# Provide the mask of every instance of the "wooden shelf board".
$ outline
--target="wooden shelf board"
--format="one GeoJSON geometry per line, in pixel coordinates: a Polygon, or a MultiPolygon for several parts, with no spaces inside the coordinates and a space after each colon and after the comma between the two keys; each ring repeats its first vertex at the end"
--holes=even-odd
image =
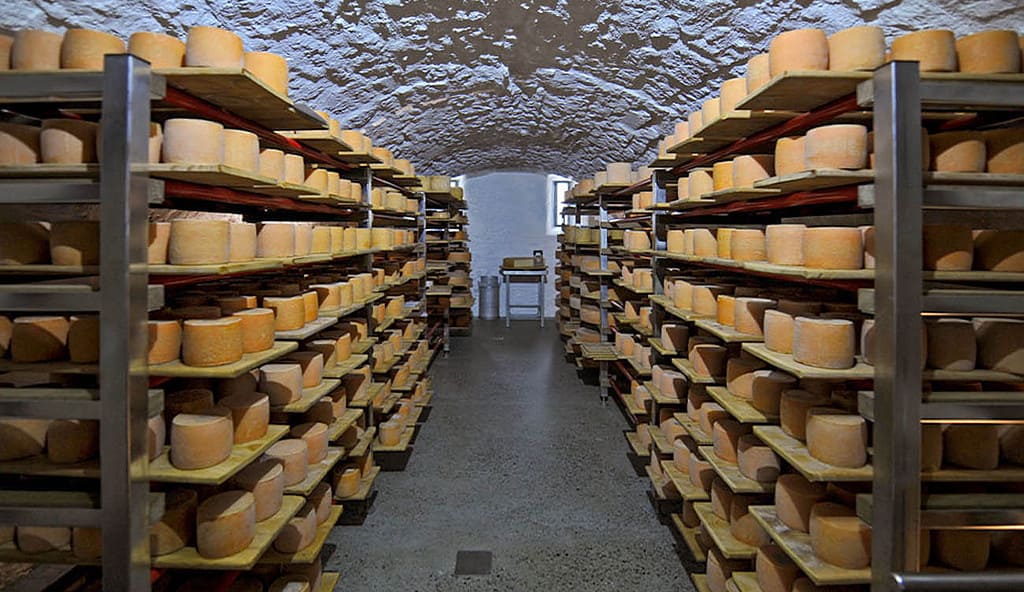
{"type": "Polygon", "coordinates": [[[276,133],[299,142],[322,152],[333,155],[337,155],[344,152],[351,152],[352,148],[343,141],[340,135],[337,135],[328,130],[303,130],[299,131],[287,130],[279,130],[276,133]]]}
{"type": "Polygon", "coordinates": [[[224,275],[274,270],[284,267],[283,263],[279,260],[273,259],[257,259],[251,261],[226,263],[222,264],[191,265],[151,264],[147,267],[151,276],[201,276],[224,275]]]}
{"type": "Polygon", "coordinates": [[[40,362],[26,363],[28,362],[16,362],[9,360],[0,360],[0,372],[20,372],[18,371],[56,374],[77,375],[95,375],[99,373],[99,368],[97,364],[85,364],[75,363],[64,360],[60,361],[40,362]]]}
{"type": "Polygon", "coordinates": [[[286,405],[272,407],[271,412],[296,413],[304,413],[314,406],[321,398],[328,395],[338,388],[341,384],[341,380],[324,379],[318,387],[304,388],[302,392],[302,396],[297,400],[286,405]]]}
{"type": "Polygon", "coordinates": [[[818,558],[812,549],[809,534],[790,529],[778,518],[774,506],[750,506],[749,511],[772,538],[814,583],[820,586],[837,585],[859,585],[871,583],[871,568],[852,570],[832,565],[818,558]]]}
{"type": "Polygon", "coordinates": [[[726,343],[758,343],[764,341],[764,337],[760,336],[747,334],[736,331],[733,327],[729,327],[709,319],[697,320],[695,324],[698,328],[712,335],[726,343]]]}
{"type": "Polygon", "coordinates": [[[667,357],[671,357],[678,356],[683,354],[673,349],[666,348],[663,343],[660,337],[648,337],[648,342],[653,349],[660,355],[667,357]]]}
{"type": "Polygon", "coordinates": [[[730,393],[727,388],[720,386],[711,386],[706,389],[708,394],[738,421],[742,423],[755,424],[778,424],[779,418],[777,414],[772,415],[766,414],[757,409],[747,400],[730,393]]]}
{"type": "Polygon", "coordinates": [[[663,460],[661,463],[662,471],[672,482],[684,500],[689,502],[706,501],[710,499],[709,493],[698,487],[693,484],[688,475],[683,473],[676,468],[671,460],[663,460]]]}
{"type": "Polygon", "coordinates": [[[0,462],[0,474],[47,477],[100,478],[99,458],[94,458],[78,463],[60,464],[50,462],[45,454],[19,459],[0,462]]]}
{"type": "Polygon", "coordinates": [[[747,343],[743,345],[743,350],[777,368],[785,371],[801,379],[859,380],[872,380],[874,376],[874,368],[866,364],[859,358],[853,368],[839,370],[818,368],[795,362],[792,355],[774,352],[770,350],[763,344],[755,344],[747,343]]]}
{"type": "Polygon", "coordinates": [[[352,449],[348,451],[346,458],[358,458],[364,456],[369,450],[377,431],[377,427],[371,427],[363,431],[363,435],[352,449]]]}
{"type": "Polygon", "coordinates": [[[875,175],[873,170],[814,169],[759,180],[754,183],[754,188],[773,190],[779,194],[796,192],[838,188],[847,186],[874,182],[875,175]]]}
{"type": "Polygon", "coordinates": [[[647,427],[650,435],[653,449],[660,455],[671,455],[674,453],[673,444],[664,434],[658,426],[652,425],[647,427]]]}
{"type": "Polygon", "coordinates": [[[682,499],[678,491],[674,490],[674,482],[666,476],[656,474],[651,464],[645,465],[645,471],[651,483],[651,487],[655,497],[659,501],[672,501],[677,502],[682,499]],[[667,488],[670,484],[673,488],[671,491],[667,488]]]}
{"type": "Polygon", "coordinates": [[[756,556],[757,548],[737,540],[731,533],[729,521],[724,520],[713,513],[711,502],[699,502],[694,504],[694,509],[715,545],[727,559],[752,559],[756,556]]]}
{"type": "Polygon", "coordinates": [[[411,441],[415,433],[415,424],[405,428],[397,444],[388,446],[381,443],[379,439],[375,439],[372,445],[374,453],[405,453],[410,447],[411,441]]]}
{"type": "Polygon", "coordinates": [[[369,351],[377,342],[377,337],[373,336],[356,342],[352,344],[352,355],[362,355],[369,351]]]}
{"type": "Polygon", "coordinates": [[[288,331],[279,331],[275,332],[275,339],[286,341],[303,341],[312,337],[318,333],[331,327],[338,323],[337,317],[320,317],[309,323],[305,324],[302,328],[288,331]]]}
{"type": "Polygon", "coordinates": [[[731,578],[736,588],[741,592],[762,592],[755,572],[733,572],[731,578]]]}
{"type": "Polygon", "coordinates": [[[710,588],[707,583],[707,576],[703,574],[690,574],[691,580],[692,578],[693,585],[697,592],[711,592],[710,588]]]}
{"type": "Polygon", "coordinates": [[[263,352],[244,354],[241,360],[234,363],[221,366],[203,368],[187,366],[179,360],[157,365],[149,365],[149,375],[157,377],[200,378],[234,378],[298,349],[298,344],[294,342],[275,342],[272,348],[263,352]]]}
{"type": "Polygon", "coordinates": [[[674,358],[672,361],[673,366],[683,373],[691,383],[708,385],[723,384],[725,381],[725,377],[711,377],[698,374],[694,368],[692,362],[685,358],[674,358]]]}
{"type": "Polygon", "coordinates": [[[649,452],[642,445],[639,436],[636,432],[629,431],[631,432],[625,432],[625,437],[633,454],[643,457],[649,455],[649,452]]]}
{"type": "Polygon", "coordinates": [[[324,369],[323,374],[324,378],[341,378],[357,369],[368,361],[369,357],[364,354],[357,354],[353,353],[349,359],[342,362],[338,363],[331,367],[324,369]]]}
{"type": "Polygon", "coordinates": [[[873,478],[873,471],[870,464],[859,468],[851,468],[837,467],[823,462],[811,456],[805,444],[797,439],[785,434],[779,426],[760,425],[753,428],[753,432],[757,436],[806,478],[811,481],[824,482],[871,482],[873,478]]]}
{"type": "Polygon", "coordinates": [[[347,402],[350,407],[364,409],[371,406],[373,401],[384,386],[384,383],[371,383],[366,390],[364,396],[357,398],[351,399],[347,402]]]}
{"type": "Polygon", "coordinates": [[[330,472],[343,456],[343,449],[333,448],[328,448],[327,454],[325,459],[313,465],[307,467],[307,477],[301,482],[284,488],[285,495],[296,495],[304,497],[308,497],[319,484],[328,476],[330,472]]]}
{"type": "Polygon", "coordinates": [[[781,191],[777,189],[769,188],[762,188],[747,187],[743,188],[730,188],[703,194],[700,201],[710,200],[717,204],[727,203],[762,198],[771,197],[780,195],[781,191]]]}
{"type": "MultiPolygon", "coordinates": [[[[762,273],[808,280],[835,281],[874,281],[874,269],[841,270],[815,269],[798,266],[787,266],[763,262],[744,262],[740,264],[732,262],[733,266],[747,270],[762,273]]],[[[720,266],[722,260],[697,259],[720,266]]]]}
{"type": "Polygon", "coordinates": [[[41,553],[25,553],[19,550],[14,542],[0,544],[0,562],[7,563],[38,564],[71,565],[101,565],[101,558],[83,560],[74,555],[70,548],[63,550],[58,550],[41,553]]]}
{"type": "Polygon", "coordinates": [[[203,485],[220,485],[232,477],[260,456],[276,442],[287,435],[290,426],[280,425],[270,425],[264,437],[253,441],[233,446],[229,457],[216,465],[204,469],[184,470],[174,467],[170,460],[170,447],[166,446],[163,453],[149,463],[148,477],[150,481],[158,482],[203,485]]]}
{"type": "Polygon", "coordinates": [[[775,486],[774,482],[763,483],[749,478],[742,474],[737,464],[731,463],[720,458],[715,453],[713,447],[700,447],[699,451],[733,493],[748,494],[765,494],[774,492],[775,486]]]}
{"type": "Polygon", "coordinates": [[[687,431],[698,445],[710,445],[713,443],[711,435],[707,434],[701,427],[699,423],[690,419],[686,413],[675,413],[674,417],[687,431]]]}
{"type": "Polygon", "coordinates": [[[364,501],[369,498],[372,491],[374,482],[382,469],[378,466],[374,466],[371,470],[369,474],[361,478],[359,489],[352,496],[344,497],[335,497],[336,501],[344,502],[349,501],[364,501]]]}
{"type": "Polygon", "coordinates": [[[623,393],[618,396],[621,402],[629,414],[635,419],[647,416],[647,410],[643,407],[637,404],[632,395],[627,393],[623,393]]]}
{"type": "Polygon", "coordinates": [[[707,560],[707,553],[702,549],[697,541],[697,527],[687,527],[683,522],[682,515],[677,513],[671,515],[672,523],[676,530],[683,539],[686,546],[696,561],[703,563],[707,560]]]}
{"type": "Polygon", "coordinates": [[[650,393],[652,399],[656,404],[664,406],[677,406],[686,404],[686,400],[673,396],[667,396],[652,382],[649,381],[644,383],[644,385],[650,393]]]}
{"type": "Polygon", "coordinates": [[[316,536],[311,544],[295,553],[283,553],[272,547],[268,549],[258,563],[262,564],[282,565],[293,564],[310,564],[316,561],[320,556],[320,552],[332,530],[342,515],[343,507],[335,504],[331,509],[328,519],[321,524],[317,526],[316,536]]]}
{"type": "Polygon", "coordinates": [[[334,592],[340,582],[341,574],[336,572],[324,572],[321,577],[321,583],[319,592],[334,592]]]}
{"type": "Polygon", "coordinates": [[[356,409],[346,409],[346,411],[329,426],[327,435],[329,441],[333,442],[342,436],[344,432],[352,426],[358,419],[364,415],[363,411],[356,409]]]}

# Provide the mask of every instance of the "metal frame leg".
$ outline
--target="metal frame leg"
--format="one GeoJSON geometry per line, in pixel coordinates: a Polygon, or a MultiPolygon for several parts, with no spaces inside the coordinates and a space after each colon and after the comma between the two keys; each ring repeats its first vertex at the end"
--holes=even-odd
{"type": "Polygon", "coordinates": [[[538,282],[538,317],[540,321],[540,327],[544,329],[544,287],[545,283],[543,280],[538,282]]]}
{"type": "Polygon", "coordinates": [[[510,328],[511,312],[511,305],[510,301],[511,285],[510,278],[502,273],[502,280],[505,286],[505,320],[506,328],[510,328]]]}

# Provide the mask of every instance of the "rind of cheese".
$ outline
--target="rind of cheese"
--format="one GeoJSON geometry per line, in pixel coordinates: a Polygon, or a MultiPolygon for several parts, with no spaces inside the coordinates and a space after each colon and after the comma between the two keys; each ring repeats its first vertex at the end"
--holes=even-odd
{"type": "Polygon", "coordinates": [[[972,268],[973,258],[974,238],[970,226],[951,224],[947,225],[926,225],[922,226],[923,248],[922,258],[925,270],[952,271],[968,271],[972,268]]]}
{"type": "Polygon", "coordinates": [[[273,310],[275,317],[275,331],[288,331],[300,329],[305,325],[305,302],[303,296],[279,297],[263,297],[262,307],[273,310]]]}
{"type": "Polygon", "coordinates": [[[730,488],[720,477],[716,477],[712,483],[710,495],[711,505],[714,515],[725,521],[730,521],[730,511],[732,506],[734,495],[730,488]]]}
{"type": "Polygon", "coordinates": [[[763,333],[765,346],[771,351],[780,353],[791,354],[793,350],[794,320],[793,316],[779,310],[767,309],[764,313],[763,333]]]}
{"type": "Polygon", "coordinates": [[[978,131],[952,131],[930,134],[929,138],[930,146],[931,170],[942,172],[984,172],[987,164],[987,151],[985,133],[978,131]]]}
{"type": "Polygon", "coordinates": [[[781,463],[777,454],[769,447],[765,445],[755,436],[751,434],[745,434],[738,439],[737,448],[737,462],[740,472],[748,478],[759,482],[768,483],[774,482],[779,476],[781,469],[781,463]]]}
{"type": "Polygon", "coordinates": [[[815,128],[808,131],[804,140],[805,161],[804,166],[808,169],[863,169],[867,164],[867,127],[857,124],[834,124],[815,128]]]}
{"type": "Polygon", "coordinates": [[[227,263],[231,258],[231,224],[228,220],[208,219],[176,219],[171,221],[171,230],[168,247],[168,262],[173,265],[202,265],[227,263]]]}
{"type": "Polygon", "coordinates": [[[745,76],[747,81],[747,88],[749,93],[752,93],[766,84],[772,78],[770,67],[770,57],[768,53],[764,53],[753,56],[747,63],[745,76]]]}
{"type": "Polygon", "coordinates": [[[14,319],[10,336],[10,354],[13,361],[31,363],[61,360],[67,356],[67,343],[70,324],[66,318],[58,316],[27,316],[14,319]]]}
{"type": "Polygon", "coordinates": [[[781,475],[776,482],[774,498],[776,512],[782,522],[792,529],[803,532],[809,532],[811,511],[814,505],[826,499],[827,492],[824,484],[810,482],[797,473],[781,475]]]}
{"type": "Polygon", "coordinates": [[[15,460],[38,455],[43,452],[46,441],[46,436],[49,428],[50,420],[40,419],[30,419],[0,418],[0,460],[15,460]]]}
{"type": "Polygon", "coordinates": [[[734,572],[749,568],[749,561],[731,560],[724,557],[720,552],[717,547],[712,546],[708,551],[708,557],[706,565],[706,579],[707,587],[710,592],[727,592],[726,583],[731,579],[734,572]]]}
{"type": "Polygon", "coordinates": [[[987,165],[986,169],[988,173],[1007,174],[1024,174],[1024,130],[1018,127],[985,131],[987,165]]]}
{"type": "Polygon", "coordinates": [[[739,188],[752,188],[755,181],[771,177],[774,173],[774,157],[770,155],[742,155],[736,157],[733,161],[733,186],[739,188]]]}
{"type": "Polygon", "coordinates": [[[1018,230],[983,230],[975,233],[974,251],[975,267],[984,270],[1004,272],[1024,272],[1024,231],[1018,230]]]}
{"type": "Polygon", "coordinates": [[[11,70],[36,71],[43,71],[56,70],[60,69],[61,49],[63,37],[61,34],[40,30],[23,29],[14,33],[14,41],[10,50],[10,66],[11,70]]]}
{"type": "Polygon", "coordinates": [[[721,258],[728,259],[732,259],[731,248],[731,244],[732,234],[734,229],[721,227],[716,230],[717,245],[718,249],[717,256],[721,258]]]}
{"type": "Polygon", "coordinates": [[[716,308],[716,319],[719,324],[730,327],[735,326],[735,297],[725,294],[719,294],[716,299],[717,303],[716,308]]]}
{"type": "Polygon", "coordinates": [[[886,45],[884,34],[881,28],[873,26],[857,26],[836,32],[828,38],[829,50],[829,69],[835,71],[873,70],[885,63],[886,45]]]}
{"type": "Polygon", "coordinates": [[[769,544],[758,548],[755,560],[755,569],[758,586],[762,592],[790,592],[793,583],[802,573],[799,567],[790,558],[782,548],[774,544],[769,544]]]}
{"type": "Polygon", "coordinates": [[[244,53],[243,42],[239,36],[229,31],[213,27],[201,26],[196,26],[189,29],[186,42],[185,65],[224,68],[241,69],[244,65],[244,53]]]}
{"type": "Polygon", "coordinates": [[[824,32],[818,29],[800,29],[781,33],[773,38],[769,46],[769,69],[772,77],[778,76],[787,71],[810,70],[829,70],[829,45],[828,40],[824,32]]]}
{"type": "MultiPolygon", "coordinates": [[[[296,553],[312,544],[316,536],[317,521],[315,508],[307,502],[299,511],[284,527],[278,535],[273,544],[276,550],[283,553],[296,553]]],[[[290,588],[282,588],[282,590],[290,590],[290,588]]]]}
{"type": "Polygon", "coordinates": [[[721,114],[721,105],[719,97],[714,97],[703,102],[701,111],[702,113],[702,122],[706,125],[718,119],[721,114]]]}
{"type": "Polygon", "coordinates": [[[998,468],[1000,456],[999,426],[988,424],[973,425],[967,424],[948,425],[943,432],[943,454],[946,461],[965,468],[980,470],[992,470],[998,468]]]}
{"type": "Polygon", "coordinates": [[[162,161],[166,163],[187,164],[222,164],[224,157],[224,128],[221,124],[207,120],[183,118],[173,118],[164,122],[164,137],[162,147],[162,161]]]}
{"type": "Polygon", "coordinates": [[[696,454],[689,454],[689,468],[688,472],[691,483],[695,486],[706,492],[711,492],[712,484],[716,478],[716,474],[711,464],[701,458],[696,454]]]}
{"type": "Polygon", "coordinates": [[[804,224],[779,224],[767,226],[765,230],[766,246],[766,254],[768,262],[773,264],[799,266],[804,264],[804,255],[803,246],[804,234],[807,228],[804,224]]]}
{"type": "Polygon", "coordinates": [[[774,164],[776,176],[783,176],[804,171],[806,170],[805,149],[805,136],[782,138],[776,141],[774,156],[774,164]]]}
{"type": "Polygon", "coordinates": [[[99,360],[100,348],[100,323],[98,315],[71,317],[67,338],[67,346],[70,360],[75,363],[94,363],[99,360]]]}
{"type": "Polygon", "coordinates": [[[714,164],[712,168],[713,185],[715,192],[733,188],[733,161],[722,161],[714,164]]]}
{"type": "Polygon", "coordinates": [[[831,465],[847,468],[862,468],[867,462],[867,451],[868,431],[865,419],[858,415],[837,414],[830,412],[817,412],[813,409],[808,412],[806,420],[806,435],[807,447],[812,457],[831,465]]]}
{"type": "Polygon", "coordinates": [[[725,347],[717,345],[704,343],[706,344],[699,344],[690,349],[689,356],[696,374],[700,376],[711,377],[715,377],[722,376],[725,371],[725,367],[728,351],[725,347]]]}
{"type": "Polygon", "coordinates": [[[170,459],[173,466],[182,470],[194,470],[206,468],[219,464],[230,456],[234,438],[234,432],[231,411],[222,407],[214,407],[199,413],[178,413],[171,422],[170,440],[171,444],[170,459]]]}
{"type": "Polygon", "coordinates": [[[727,79],[722,84],[720,90],[720,98],[721,102],[720,107],[722,113],[728,113],[736,109],[738,103],[744,99],[747,95],[747,79],[743,77],[727,79]]]}
{"type": "Polygon", "coordinates": [[[126,45],[119,37],[105,32],[85,29],[70,29],[65,32],[61,46],[61,69],[79,69],[102,70],[104,66],[104,55],[109,54],[123,54],[126,50],[126,45]]]}
{"type": "Polygon", "coordinates": [[[243,348],[243,353],[254,353],[268,350],[273,346],[275,333],[275,318],[274,311],[266,308],[252,308],[236,312],[231,315],[241,320],[241,325],[243,348]]]}
{"type": "Polygon", "coordinates": [[[316,464],[324,460],[327,455],[328,439],[327,424],[316,422],[298,424],[290,429],[290,436],[304,441],[307,446],[307,464],[312,465],[316,464]]]}
{"type": "Polygon", "coordinates": [[[269,222],[260,224],[257,236],[257,258],[282,258],[293,257],[296,253],[296,224],[287,222],[269,222]]]}
{"type": "MultiPolygon", "coordinates": [[[[0,223],[0,265],[14,265],[48,263],[50,253],[49,228],[40,223],[0,223]]],[[[4,124],[0,123],[0,153],[3,152],[3,128],[4,124]]],[[[10,164],[4,162],[0,154],[0,164],[10,164]]]]}
{"type": "Polygon", "coordinates": [[[234,429],[234,444],[242,444],[259,439],[266,435],[270,417],[270,406],[268,396],[262,393],[255,392],[246,394],[236,394],[221,398],[217,404],[224,407],[231,412],[234,429]]]}
{"type": "Polygon", "coordinates": [[[52,551],[65,550],[70,546],[72,533],[71,528],[65,527],[37,526],[17,526],[15,534],[17,548],[23,553],[30,554],[40,554],[52,551]]]}
{"type": "Polygon", "coordinates": [[[726,386],[730,393],[739,397],[749,400],[752,398],[753,378],[754,372],[763,368],[765,364],[759,360],[746,358],[739,358],[735,357],[729,359],[726,366],[726,386]]]}
{"type": "Polygon", "coordinates": [[[253,495],[247,491],[233,490],[212,496],[201,503],[196,511],[197,527],[196,535],[198,555],[208,559],[224,558],[239,553],[250,545],[255,537],[255,501],[253,495]]]}
{"type": "Polygon", "coordinates": [[[147,421],[147,445],[148,459],[151,461],[163,453],[163,448],[167,441],[166,422],[162,414],[158,414],[147,421]]]}
{"type": "Polygon", "coordinates": [[[284,96],[288,96],[288,64],[284,57],[271,52],[245,52],[243,59],[245,69],[276,92],[284,96]]]}
{"type": "Polygon", "coordinates": [[[289,438],[277,442],[269,448],[265,454],[268,458],[276,460],[281,463],[284,471],[285,486],[290,486],[302,482],[307,477],[308,463],[308,445],[303,439],[289,438]]]}
{"type": "Polygon", "coordinates": [[[846,569],[862,569],[868,567],[871,561],[871,528],[857,517],[853,510],[844,506],[830,502],[822,502],[815,505],[811,510],[809,530],[812,548],[817,556],[824,561],[846,569]]]}
{"type": "Polygon", "coordinates": [[[181,326],[178,321],[167,321],[151,320],[147,322],[148,334],[148,363],[152,365],[178,360],[180,354],[182,335],[181,326]]]}
{"type": "Polygon", "coordinates": [[[806,440],[806,420],[808,410],[815,407],[828,405],[830,401],[828,397],[800,389],[792,389],[783,392],[781,397],[779,410],[780,426],[785,433],[800,440],[806,440]]]}
{"type": "Polygon", "coordinates": [[[955,44],[959,71],[964,73],[983,74],[1013,74],[1021,72],[1021,49],[1017,32],[1010,30],[989,30],[967,35],[956,40],[955,44]]]}
{"type": "Polygon", "coordinates": [[[764,313],[776,305],[776,301],[764,298],[744,297],[735,298],[734,325],[736,331],[743,334],[760,336],[764,334],[764,313]]]}
{"type": "Polygon", "coordinates": [[[127,48],[127,52],[148,61],[152,69],[171,68],[183,67],[186,48],[185,43],[175,37],[161,33],[147,32],[135,32],[130,35],[127,48]]]}
{"type": "Polygon", "coordinates": [[[300,155],[294,154],[284,154],[284,182],[297,185],[301,185],[304,183],[306,176],[305,172],[306,170],[304,158],[300,155]]]}
{"type": "Polygon", "coordinates": [[[254,133],[245,130],[225,129],[223,133],[224,149],[223,164],[251,172],[259,172],[260,149],[258,136],[254,133]]]}
{"type": "Polygon", "coordinates": [[[167,263],[167,258],[171,227],[170,223],[160,222],[162,223],[150,223],[148,226],[147,261],[150,265],[167,263]]]}
{"type": "Polygon", "coordinates": [[[730,252],[732,260],[744,262],[759,261],[764,261],[766,257],[766,250],[765,235],[764,231],[756,229],[737,229],[732,229],[730,252]]]}
{"type": "Polygon", "coordinates": [[[767,415],[779,415],[782,392],[795,388],[797,382],[795,378],[785,373],[774,370],[758,370],[753,373],[751,381],[751,403],[754,408],[767,415]]]}
{"type": "Polygon", "coordinates": [[[352,467],[345,467],[336,472],[335,488],[337,497],[342,498],[348,497],[353,495],[359,490],[361,474],[358,468],[352,467]]]}
{"type": "Polygon", "coordinates": [[[165,497],[165,509],[161,518],[150,526],[150,553],[154,556],[160,556],[175,552],[183,548],[193,539],[196,525],[196,512],[198,505],[198,494],[194,489],[179,488],[168,491],[165,497]]]}
{"type": "Polygon", "coordinates": [[[182,344],[182,360],[185,365],[196,367],[209,367],[230,364],[241,360],[243,353],[242,320],[237,317],[226,317],[214,320],[187,320],[183,323],[182,344]]]}
{"type": "Polygon", "coordinates": [[[701,169],[695,169],[687,176],[688,194],[688,199],[692,201],[700,199],[706,194],[714,192],[714,182],[711,170],[701,169]]]}
{"type": "Polygon", "coordinates": [[[820,368],[833,369],[846,369],[854,366],[855,338],[855,328],[851,320],[799,317],[794,321],[793,360],[799,363],[820,368]]]}
{"type": "Polygon", "coordinates": [[[955,371],[969,371],[975,368],[977,356],[977,344],[973,325],[970,320],[950,318],[943,318],[930,321],[926,324],[928,341],[927,346],[927,366],[931,368],[955,371]]]}
{"type": "Polygon", "coordinates": [[[256,258],[257,244],[257,236],[256,225],[251,223],[237,222],[231,222],[229,229],[229,260],[232,262],[241,262],[250,261],[256,258]]]}
{"type": "Polygon", "coordinates": [[[99,422],[94,420],[58,419],[50,422],[46,434],[46,447],[47,457],[50,462],[58,464],[68,464],[82,462],[99,455],[99,422]]]}
{"type": "Polygon", "coordinates": [[[255,522],[261,522],[277,514],[283,504],[284,471],[280,462],[270,459],[266,459],[253,462],[234,477],[232,482],[237,487],[253,494],[255,505],[255,522]]]}
{"type": "Polygon", "coordinates": [[[80,266],[99,264],[100,227],[98,222],[86,221],[62,221],[51,223],[50,234],[50,260],[55,265],[80,266]]]}
{"type": "Polygon", "coordinates": [[[260,369],[260,391],[267,394],[272,406],[283,406],[298,400],[302,394],[303,376],[302,367],[297,363],[276,363],[263,365],[260,369]]]}
{"type": "Polygon", "coordinates": [[[263,148],[260,153],[258,172],[262,175],[270,177],[279,182],[285,181],[285,154],[282,150],[269,148],[263,148]]]}
{"type": "Polygon", "coordinates": [[[693,253],[695,256],[709,258],[717,256],[717,244],[713,229],[706,228],[695,228],[693,235],[693,253]]]}
{"type": "Polygon", "coordinates": [[[714,424],[712,431],[713,447],[716,456],[730,463],[736,464],[738,461],[738,450],[740,438],[750,432],[750,427],[740,423],[732,419],[722,419],[714,424]]]}
{"type": "Polygon", "coordinates": [[[951,30],[933,29],[912,32],[893,39],[891,46],[892,61],[917,61],[920,72],[956,72],[958,68],[958,62],[955,35],[951,30]]]}
{"type": "Polygon", "coordinates": [[[72,119],[45,119],[42,123],[40,134],[40,158],[42,163],[51,164],[70,164],[93,163],[98,162],[96,144],[98,125],[94,122],[72,119]]]}
{"type": "Polygon", "coordinates": [[[329,518],[332,507],[333,493],[330,484],[326,482],[322,482],[312,491],[308,497],[309,503],[314,507],[316,514],[317,525],[324,524],[329,518]]]}
{"type": "Polygon", "coordinates": [[[304,324],[310,323],[316,321],[319,315],[319,300],[316,291],[310,291],[300,294],[303,302],[303,318],[304,324]]]}
{"type": "Polygon", "coordinates": [[[977,357],[978,365],[983,368],[1008,372],[1018,374],[1024,374],[1024,321],[1018,319],[976,318],[974,323],[978,346],[977,357]]]}

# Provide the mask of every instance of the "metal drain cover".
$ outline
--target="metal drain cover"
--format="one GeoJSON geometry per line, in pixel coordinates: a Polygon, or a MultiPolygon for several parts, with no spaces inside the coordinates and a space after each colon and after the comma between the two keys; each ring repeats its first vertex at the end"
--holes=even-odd
{"type": "Polygon", "coordinates": [[[491,573],[493,558],[493,553],[489,551],[458,551],[456,560],[455,575],[488,575],[491,573]]]}

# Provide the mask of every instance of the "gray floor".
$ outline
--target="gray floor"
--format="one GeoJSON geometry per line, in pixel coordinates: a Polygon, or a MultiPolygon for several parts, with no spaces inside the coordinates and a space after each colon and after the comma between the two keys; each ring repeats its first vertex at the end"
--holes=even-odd
{"type": "Polygon", "coordinates": [[[422,429],[406,471],[380,475],[380,493],[365,525],[337,527],[330,541],[338,547],[326,568],[343,572],[340,589],[348,591],[519,590],[562,591],[687,591],[693,589],[676,553],[669,529],[659,523],[646,497],[647,481],[636,476],[626,456],[627,445],[621,432],[628,426],[614,403],[602,408],[596,386],[583,385],[573,367],[563,361],[562,344],[552,323],[544,329],[523,320],[507,331],[501,323],[477,320],[472,338],[454,338],[449,359],[438,359],[433,368],[435,392],[432,415],[422,429]],[[461,550],[493,551],[493,571],[487,576],[454,576],[456,553],[461,550]]]}

